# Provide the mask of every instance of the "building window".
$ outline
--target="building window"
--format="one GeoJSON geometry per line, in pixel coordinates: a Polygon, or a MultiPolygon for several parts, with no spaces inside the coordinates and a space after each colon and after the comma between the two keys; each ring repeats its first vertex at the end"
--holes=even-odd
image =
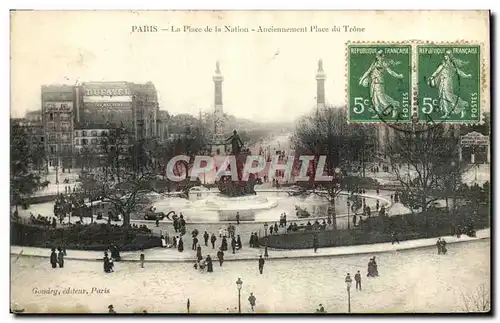
{"type": "Polygon", "coordinates": [[[82,137],[86,137],[87,136],[87,132],[86,131],[82,131],[82,137]]]}
{"type": "Polygon", "coordinates": [[[54,142],[56,141],[56,137],[55,134],[49,134],[49,142],[53,143],[54,142]]]}
{"type": "Polygon", "coordinates": [[[69,130],[69,123],[67,122],[62,122],[61,125],[61,131],[66,132],[70,131],[69,130]]]}
{"type": "Polygon", "coordinates": [[[75,131],[75,137],[79,137],[80,135],[79,136],[79,131],[75,131]]]}
{"type": "Polygon", "coordinates": [[[82,145],[87,145],[88,144],[88,140],[86,139],[82,139],[82,145]]]}
{"type": "Polygon", "coordinates": [[[49,119],[50,121],[54,121],[54,117],[53,113],[50,113],[49,115],[49,119]]]}
{"type": "Polygon", "coordinates": [[[40,140],[42,142],[44,142],[44,137],[41,137],[40,140]]]}
{"type": "Polygon", "coordinates": [[[93,145],[97,144],[97,139],[91,139],[91,144],[93,145]]]}
{"type": "Polygon", "coordinates": [[[79,145],[79,139],[75,139],[75,145],[79,145]]]}
{"type": "Polygon", "coordinates": [[[97,136],[97,131],[92,131],[91,134],[92,138],[93,137],[97,136]]]}
{"type": "Polygon", "coordinates": [[[51,154],[55,154],[56,153],[56,149],[55,146],[50,146],[50,152],[51,154]]]}

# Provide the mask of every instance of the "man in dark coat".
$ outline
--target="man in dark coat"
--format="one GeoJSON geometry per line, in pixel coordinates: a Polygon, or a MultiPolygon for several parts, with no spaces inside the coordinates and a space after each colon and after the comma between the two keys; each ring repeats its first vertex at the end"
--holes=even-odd
{"type": "Polygon", "coordinates": [[[235,254],[236,246],[237,242],[236,244],[236,240],[233,236],[231,240],[232,253],[235,254]]]}
{"type": "Polygon", "coordinates": [[[110,271],[110,262],[108,257],[108,253],[106,252],[104,252],[103,263],[103,268],[105,273],[109,273],[110,271]]]}
{"type": "Polygon", "coordinates": [[[240,235],[237,235],[236,244],[236,246],[238,250],[242,248],[242,243],[240,235]]]}
{"type": "Polygon", "coordinates": [[[197,258],[198,262],[202,260],[203,256],[202,258],[201,246],[198,246],[196,252],[197,250],[197,258]]]}
{"type": "Polygon", "coordinates": [[[186,226],[186,222],[181,212],[179,220],[179,227],[184,227],[186,226]]]}
{"type": "Polygon", "coordinates": [[[222,266],[224,259],[224,253],[220,248],[219,251],[217,253],[217,257],[219,260],[220,266],[222,266]]]}
{"type": "Polygon", "coordinates": [[[314,252],[316,253],[319,246],[318,238],[315,234],[314,236],[313,239],[313,244],[314,252]]]}
{"type": "Polygon", "coordinates": [[[58,257],[57,261],[58,259],[59,268],[63,268],[64,266],[64,254],[61,248],[58,248],[58,257]]]}
{"type": "Polygon", "coordinates": [[[213,272],[213,267],[212,260],[210,256],[211,255],[207,255],[206,260],[207,268],[207,272],[213,272]]]}
{"type": "Polygon", "coordinates": [[[354,279],[355,277],[356,286],[356,290],[358,290],[358,285],[359,287],[360,292],[362,290],[361,287],[361,277],[360,272],[358,269],[357,274],[356,272],[354,279]]]}
{"type": "Polygon", "coordinates": [[[210,240],[212,245],[212,249],[215,249],[215,243],[217,239],[214,233],[212,233],[211,240],[210,240]]]}
{"type": "Polygon", "coordinates": [[[176,217],[173,221],[173,224],[175,232],[177,233],[179,229],[179,221],[176,217]]]}
{"type": "Polygon", "coordinates": [[[198,239],[196,236],[194,237],[193,238],[192,250],[196,250],[196,248],[198,244],[198,239]]]}
{"type": "Polygon", "coordinates": [[[241,224],[240,223],[240,216],[239,212],[236,213],[236,217],[237,225],[241,224]]]}
{"type": "Polygon", "coordinates": [[[205,231],[203,236],[204,238],[205,247],[206,246],[208,246],[208,241],[210,236],[209,235],[207,231],[205,231]]]}
{"type": "Polygon", "coordinates": [[[53,248],[51,249],[50,262],[52,266],[52,268],[57,268],[57,261],[58,263],[57,255],[55,251],[57,249],[53,248]]]}
{"type": "Polygon", "coordinates": [[[177,243],[178,247],[178,251],[181,252],[183,252],[184,249],[182,237],[180,237],[177,243]]]}
{"type": "Polygon", "coordinates": [[[254,246],[254,234],[252,231],[251,234],[249,241],[249,245],[252,249],[254,246]]]}
{"type": "Polygon", "coordinates": [[[254,308],[256,304],[256,297],[252,294],[254,293],[250,293],[250,295],[248,299],[249,302],[251,306],[251,310],[254,311],[254,308]]]}
{"type": "Polygon", "coordinates": [[[258,266],[259,264],[259,270],[260,274],[263,274],[263,270],[265,262],[264,258],[263,258],[261,254],[259,257],[258,266]]]}
{"type": "Polygon", "coordinates": [[[228,245],[227,238],[224,236],[223,236],[221,244],[221,250],[223,251],[227,251],[228,247],[228,245]]]}

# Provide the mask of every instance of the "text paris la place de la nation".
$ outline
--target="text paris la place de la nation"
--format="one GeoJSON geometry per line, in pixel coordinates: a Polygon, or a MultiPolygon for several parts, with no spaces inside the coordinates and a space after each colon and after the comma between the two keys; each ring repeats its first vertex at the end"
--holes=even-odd
{"type": "Polygon", "coordinates": [[[136,33],[151,33],[163,31],[169,31],[175,33],[196,33],[211,32],[248,33],[252,32],[265,33],[309,33],[339,32],[354,33],[365,32],[366,28],[350,25],[335,25],[330,27],[326,26],[311,25],[307,26],[286,27],[268,26],[246,27],[230,25],[218,26],[205,26],[203,27],[188,25],[179,26],[171,25],[166,28],[161,28],[156,25],[133,25],[131,28],[131,32],[136,33]]]}

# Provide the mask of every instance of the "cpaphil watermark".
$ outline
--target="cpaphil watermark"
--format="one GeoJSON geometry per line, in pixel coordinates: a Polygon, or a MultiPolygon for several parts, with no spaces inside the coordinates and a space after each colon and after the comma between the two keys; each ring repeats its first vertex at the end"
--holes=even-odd
{"type": "Polygon", "coordinates": [[[257,177],[266,175],[270,178],[274,177],[278,170],[284,180],[290,180],[293,178],[298,181],[306,181],[311,179],[311,171],[314,176],[314,181],[333,181],[333,176],[329,175],[325,168],[327,157],[323,156],[302,155],[297,158],[293,155],[289,156],[277,156],[267,160],[262,155],[251,155],[243,157],[232,155],[225,156],[223,160],[208,156],[195,156],[194,159],[186,155],[179,155],[172,158],[167,164],[165,174],[168,179],[175,182],[179,182],[188,179],[191,181],[201,180],[206,174],[215,174],[216,181],[223,177],[228,177],[233,181],[248,181],[252,175],[257,177]],[[192,167],[186,172],[186,167],[192,161],[192,167]]]}

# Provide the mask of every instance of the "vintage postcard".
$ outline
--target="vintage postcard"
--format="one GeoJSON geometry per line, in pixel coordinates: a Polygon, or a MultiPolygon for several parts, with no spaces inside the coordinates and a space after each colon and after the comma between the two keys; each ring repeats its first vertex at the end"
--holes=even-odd
{"type": "Polygon", "coordinates": [[[10,201],[10,310],[16,314],[108,313],[225,314],[255,315],[285,313],[310,314],[491,313],[490,36],[490,11],[15,11],[11,12],[10,201]]]}

